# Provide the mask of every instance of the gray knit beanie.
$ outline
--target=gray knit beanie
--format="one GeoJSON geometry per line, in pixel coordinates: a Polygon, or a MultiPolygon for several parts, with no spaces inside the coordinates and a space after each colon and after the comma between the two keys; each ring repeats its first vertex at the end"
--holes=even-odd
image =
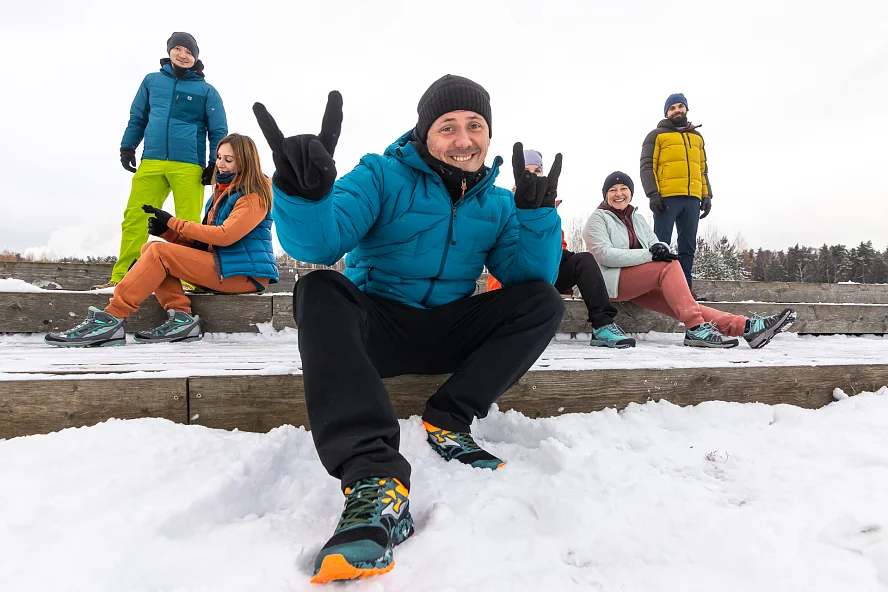
{"type": "Polygon", "coordinates": [[[181,46],[191,51],[191,52],[196,61],[199,55],[199,49],[195,39],[191,34],[184,32],[174,32],[168,40],[167,43],[167,55],[175,46],[181,46]]]}
{"type": "Polygon", "coordinates": [[[418,120],[415,130],[419,139],[426,141],[431,126],[437,118],[444,114],[452,111],[463,110],[472,111],[482,116],[488,125],[490,138],[492,135],[492,120],[489,94],[482,86],[464,77],[448,74],[434,82],[423,94],[417,106],[418,120]]]}

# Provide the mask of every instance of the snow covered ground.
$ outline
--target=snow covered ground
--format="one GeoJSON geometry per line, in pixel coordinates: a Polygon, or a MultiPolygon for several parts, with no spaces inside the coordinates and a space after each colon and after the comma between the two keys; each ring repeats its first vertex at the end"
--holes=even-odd
{"type": "MultiPolygon", "coordinates": [[[[301,372],[296,330],[289,329],[277,332],[263,325],[264,334],[207,334],[201,343],[141,345],[132,342],[125,347],[89,349],[58,349],[43,345],[42,335],[0,335],[0,380],[35,378],[58,378],[60,374],[74,372],[73,378],[129,377],[134,378],[203,376],[225,374],[284,374],[301,372]]],[[[800,336],[796,334],[779,334],[765,349],[751,350],[741,339],[741,345],[730,350],[717,351],[683,347],[681,334],[663,333],[635,334],[639,346],[627,351],[588,347],[588,334],[578,334],[576,340],[559,334],[531,370],[586,370],[608,368],[666,368],[746,366],[888,363],[888,336],[800,336]]]]}
{"type": "MultiPolygon", "coordinates": [[[[443,462],[427,447],[419,418],[402,421],[402,449],[414,468],[410,499],[418,534],[396,550],[394,572],[366,581],[327,586],[330,590],[382,591],[700,591],[863,592],[888,590],[888,395],[860,394],[819,409],[714,402],[683,409],[665,402],[630,405],[628,409],[533,420],[514,412],[494,412],[474,427],[482,443],[509,463],[496,473],[443,462]]],[[[314,556],[333,530],[343,501],[336,482],[322,471],[308,432],[287,426],[262,434],[219,431],[150,419],[117,422],[0,442],[0,591],[305,591],[322,589],[308,583],[314,556]]]]}

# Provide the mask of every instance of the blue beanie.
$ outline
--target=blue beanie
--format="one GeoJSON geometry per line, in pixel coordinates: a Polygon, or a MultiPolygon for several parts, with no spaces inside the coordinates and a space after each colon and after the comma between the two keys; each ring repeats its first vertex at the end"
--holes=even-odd
{"type": "Polygon", "coordinates": [[[682,103],[689,109],[688,103],[686,97],[681,93],[672,93],[667,99],[664,105],[664,118],[667,113],[670,106],[677,103],[682,103]]]}
{"type": "Polygon", "coordinates": [[[532,149],[524,149],[524,156],[525,166],[538,165],[542,170],[543,166],[542,156],[540,152],[532,149]]]}

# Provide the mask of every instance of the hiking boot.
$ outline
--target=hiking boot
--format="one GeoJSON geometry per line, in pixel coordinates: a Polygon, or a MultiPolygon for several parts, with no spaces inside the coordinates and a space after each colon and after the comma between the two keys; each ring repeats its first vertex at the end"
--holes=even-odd
{"type": "Polygon", "coordinates": [[[705,322],[695,327],[689,328],[685,331],[684,344],[686,346],[709,348],[731,348],[735,347],[739,344],[739,340],[735,338],[729,338],[720,333],[714,323],[710,322],[705,322]]]}
{"type": "Polygon", "coordinates": [[[116,287],[118,284],[118,282],[112,280],[104,284],[95,285],[90,288],[90,290],[98,290],[112,288],[116,287]]]}
{"type": "Polygon", "coordinates": [[[593,336],[590,341],[590,346],[596,346],[622,349],[636,346],[636,342],[634,338],[627,337],[620,327],[614,323],[601,327],[592,329],[593,336]]]}
{"type": "Polygon", "coordinates": [[[414,523],[409,511],[408,490],[395,478],[366,478],[357,481],[345,489],[346,502],[341,517],[334,533],[316,557],[312,583],[324,583],[336,580],[347,580],[370,577],[385,573],[394,568],[393,547],[403,542],[414,533],[414,523]]]}
{"type": "Polygon", "coordinates": [[[793,324],[797,317],[796,312],[792,309],[787,308],[777,315],[767,316],[756,314],[747,321],[747,331],[742,335],[752,349],[756,349],[761,348],[768,344],[777,333],[785,331],[793,324]]]}
{"type": "Polygon", "coordinates": [[[168,320],[161,325],[151,330],[139,332],[134,335],[134,340],[139,343],[163,343],[196,341],[202,339],[202,332],[200,326],[200,318],[181,311],[167,310],[168,320]]]}
{"type": "Polygon", "coordinates": [[[126,321],[90,305],[85,321],[66,331],[50,333],[44,337],[44,342],[48,345],[62,347],[99,347],[125,345],[126,341],[125,334],[126,321]]]}
{"type": "Polygon", "coordinates": [[[476,468],[488,468],[493,470],[504,467],[504,462],[478,446],[469,432],[457,432],[442,430],[424,421],[422,422],[427,432],[427,440],[430,446],[443,458],[448,461],[455,460],[476,468]]]}

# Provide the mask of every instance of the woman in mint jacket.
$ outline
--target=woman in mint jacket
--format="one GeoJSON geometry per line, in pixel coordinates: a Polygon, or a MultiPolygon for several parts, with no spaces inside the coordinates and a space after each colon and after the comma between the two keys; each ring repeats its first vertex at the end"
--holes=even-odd
{"type": "Polygon", "coordinates": [[[160,71],[148,74],[143,80],[131,106],[129,120],[121,142],[120,153],[123,167],[134,174],[131,192],[124,214],[120,252],[109,282],[96,288],[112,287],[118,283],[139,256],[141,247],[147,240],[147,215],[141,208],[145,204],[161,209],[171,190],[174,198],[176,216],[187,221],[199,221],[204,193],[203,187],[211,182],[214,164],[207,165],[207,139],[209,139],[209,154],[215,155],[218,142],[228,134],[226,115],[221,98],[216,89],[205,81],[202,62],[198,60],[199,49],[193,37],[189,33],[175,32],[167,42],[168,58],[162,59],[160,71]],[[136,169],[135,151],[144,138],[141,164],[136,169]]]}

